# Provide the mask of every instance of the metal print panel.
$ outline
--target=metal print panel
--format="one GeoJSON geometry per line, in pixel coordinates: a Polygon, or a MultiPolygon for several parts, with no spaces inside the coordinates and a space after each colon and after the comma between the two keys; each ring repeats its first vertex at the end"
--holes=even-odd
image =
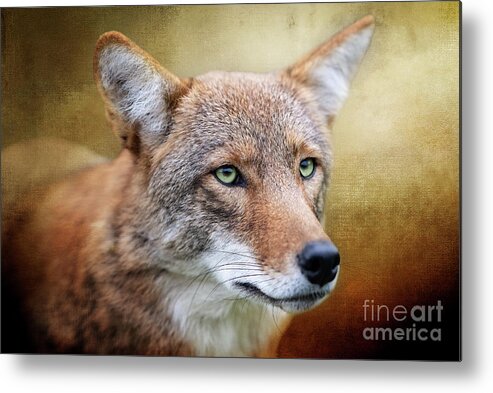
{"type": "Polygon", "coordinates": [[[2,9],[2,353],[105,354],[175,356],[460,360],[459,63],[460,2],[428,2],[162,6],[2,9]]]}

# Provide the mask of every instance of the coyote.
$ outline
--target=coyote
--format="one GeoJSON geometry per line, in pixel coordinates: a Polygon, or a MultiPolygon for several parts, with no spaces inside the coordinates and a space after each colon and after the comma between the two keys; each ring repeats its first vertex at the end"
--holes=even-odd
{"type": "Polygon", "coordinates": [[[107,32],[98,39],[94,59],[95,80],[105,103],[107,117],[123,146],[118,158],[82,169],[59,182],[50,185],[36,201],[32,200],[16,213],[4,215],[2,239],[3,350],[17,352],[162,355],[187,356],[275,357],[277,344],[292,315],[318,306],[335,287],[340,269],[339,252],[322,227],[325,197],[331,170],[331,153],[329,129],[348,92],[350,83],[370,43],[374,28],[374,17],[368,16],[347,27],[287,69],[263,74],[227,72],[213,72],[187,79],[176,77],[120,32],[107,32]],[[21,346],[9,345],[22,333],[21,346]]]}

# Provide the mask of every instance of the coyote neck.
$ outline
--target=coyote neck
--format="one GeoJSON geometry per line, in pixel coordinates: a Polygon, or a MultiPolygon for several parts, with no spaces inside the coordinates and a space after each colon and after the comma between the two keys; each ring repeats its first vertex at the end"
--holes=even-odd
{"type": "Polygon", "coordinates": [[[277,308],[253,302],[247,299],[239,299],[235,295],[222,292],[214,282],[197,280],[190,286],[190,280],[183,281],[180,285],[176,286],[177,279],[173,278],[174,286],[166,295],[164,299],[174,325],[183,335],[184,340],[189,343],[196,356],[234,356],[238,357],[251,356],[270,357],[274,356],[278,340],[286,327],[289,319],[288,314],[277,308]]]}

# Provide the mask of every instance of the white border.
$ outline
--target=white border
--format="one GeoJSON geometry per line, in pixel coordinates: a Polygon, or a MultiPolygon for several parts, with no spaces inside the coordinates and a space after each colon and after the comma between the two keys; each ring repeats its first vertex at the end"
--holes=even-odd
{"type": "MultiPolygon", "coordinates": [[[[77,392],[171,392],[178,391],[213,392],[228,391],[235,392],[283,391],[306,392],[393,392],[439,391],[456,392],[485,391],[493,386],[492,369],[493,305],[493,270],[491,221],[493,223],[493,174],[492,74],[493,66],[492,56],[493,24],[491,20],[493,1],[464,0],[463,7],[463,183],[463,363],[282,360],[178,359],[162,358],[58,356],[22,356],[0,355],[0,390],[4,392],[24,391],[77,392]]],[[[18,6],[162,4],[167,1],[44,1],[0,0],[0,6],[18,6]]],[[[222,3],[227,1],[211,1],[207,3],[222,3]]],[[[175,4],[184,2],[170,1],[175,4]]]]}

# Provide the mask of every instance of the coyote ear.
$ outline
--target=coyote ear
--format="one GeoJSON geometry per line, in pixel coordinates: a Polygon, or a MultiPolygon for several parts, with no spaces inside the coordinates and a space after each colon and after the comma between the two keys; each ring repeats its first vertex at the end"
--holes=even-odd
{"type": "Polygon", "coordinates": [[[288,75],[305,86],[309,89],[322,112],[330,123],[340,109],[347,95],[351,81],[355,74],[360,63],[370,44],[374,28],[374,16],[368,15],[339,32],[326,42],[321,45],[287,70],[288,75]]]}
{"type": "Polygon", "coordinates": [[[97,43],[94,59],[94,71],[96,82],[106,104],[107,115],[112,124],[113,129],[122,140],[123,145],[136,153],[140,152],[141,148],[152,149],[164,141],[169,130],[171,110],[176,101],[186,90],[186,85],[178,78],[160,66],[158,62],[122,34],[117,32],[109,32],[102,35],[97,43]]]}

